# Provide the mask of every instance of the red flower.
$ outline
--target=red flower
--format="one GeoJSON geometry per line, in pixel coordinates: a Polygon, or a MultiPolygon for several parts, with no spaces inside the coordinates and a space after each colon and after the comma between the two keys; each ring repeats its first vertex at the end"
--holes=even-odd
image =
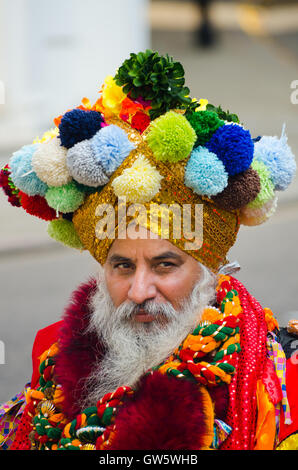
{"type": "Polygon", "coordinates": [[[131,126],[141,132],[142,134],[142,131],[143,133],[150,123],[150,119],[148,115],[142,112],[139,111],[132,117],[131,122],[131,126]]]}

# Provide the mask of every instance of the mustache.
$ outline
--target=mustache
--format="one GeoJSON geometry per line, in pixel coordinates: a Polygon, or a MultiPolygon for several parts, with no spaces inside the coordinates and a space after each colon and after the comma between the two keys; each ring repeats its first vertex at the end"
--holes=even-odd
{"type": "Polygon", "coordinates": [[[115,316],[120,320],[130,320],[139,313],[146,313],[155,317],[159,316],[163,316],[168,320],[173,320],[178,318],[179,312],[176,311],[170,302],[157,302],[153,300],[145,300],[142,304],[138,304],[132,301],[126,301],[121,304],[115,311],[115,316]]]}

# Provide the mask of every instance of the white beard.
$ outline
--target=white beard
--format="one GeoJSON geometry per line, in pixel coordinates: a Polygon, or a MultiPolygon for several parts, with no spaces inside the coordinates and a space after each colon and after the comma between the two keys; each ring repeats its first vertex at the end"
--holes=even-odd
{"type": "Polygon", "coordinates": [[[162,317],[167,319],[166,323],[155,320],[149,323],[132,322],[131,315],[137,311],[138,305],[131,301],[123,302],[117,309],[114,305],[106,287],[103,268],[100,269],[97,289],[90,303],[92,314],[87,332],[95,332],[106,349],[106,354],[98,363],[87,379],[83,395],[87,398],[80,403],[81,408],[94,405],[107,393],[114,391],[120,386],[126,385],[134,387],[147,370],[153,367],[157,366],[172,354],[173,352],[199,322],[203,309],[215,301],[216,276],[201,264],[201,279],[197,281],[189,297],[182,302],[179,310],[175,310],[170,302],[160,303],[150,300],[145,302],[141,305],[149,314],[156,315],[162,313],[162,317]]]}

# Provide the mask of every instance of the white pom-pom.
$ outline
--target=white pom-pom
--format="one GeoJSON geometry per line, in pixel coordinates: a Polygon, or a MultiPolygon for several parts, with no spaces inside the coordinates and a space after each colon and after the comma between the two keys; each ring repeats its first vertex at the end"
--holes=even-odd
{"type": "Polygon", "coordinates": [[[39,178],[50,186],[61,186],[70,182],[72,178],[66,163],[67,149],[61,146],[60,138],[56,137],[44,143],[42,143],[33,155],[32,160],[32,167],[39,178]]]}

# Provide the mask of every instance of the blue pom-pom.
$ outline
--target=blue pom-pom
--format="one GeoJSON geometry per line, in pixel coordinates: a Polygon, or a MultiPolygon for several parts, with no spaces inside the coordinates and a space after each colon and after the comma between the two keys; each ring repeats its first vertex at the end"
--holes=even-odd
{"type": "Polygon", "coordinates": [[[44,196],[48,188],[48,185],[39,179],[32,167],[32,157],[34,153],[38,148],[39,144],[24,145],[20,150],[16,151],[12,156],[9,163],[11,170],[11,178],[16,187],[25,193],[30,196],[36,196],[34,195],[44,196]]]}
{"type": "Polygon", "coordinates": [[[245,171],[249,168],[253,159],[254,147],[249,130],[244,130],[242,126],[235,124],[226,124],[226,125],[219,127],[206,145],[210,152],[214,152],[223,163],[226,170],[231,176],[245,171]]]}
{"type": "Polygon", "coordinates": [[[281,138],[274,136],[263,136],[259,142],[255,143],[255,148],[254,155],[255,159],[263,162],[267,167],[270,173],[270,177],[275,187],[274,189],[283,191],[287,188],[294,178],[296,170],[296,165],[295,158],[287,142],[287,137],[285,133],[285,127],[283,127],[281,138]]]}
{"type": "Polygon", "coordinates": [[[123,161],[135,147],[133,143],[129,140],[125,131],[116,125],[111,125],[104,127],[99,133],[98,131],[91,140],[91,145],[97,160],[102,166],[106,174],[109,176],[118,168],[123,161]]]}
{"type": "Polygon", "coordinates": [[[74,109],[66,113],[62,118],[59,127],[59,136],[61,141],[61,145],[68,149],[72,147],[77,143],[87,139],[91,139],[99,129],[101,129],[103,122],[103,117],[99,112],[95,111],[88,111],[80,109],[74,109]]]}
{"type": "Polygon", "coordinates": [[[79,183],[87,186],[94,187],[105,185],[109,180],[101,164],[95,156],[90,140],[85,140],[78,143],[67,151],[67,165],[70,173],[74,179],[79,183]]]}
{"type": "Polygon", "coordinates": [[[228,184],[228,175],[221,160],[219,160],[215,154],[211,152],[205,147],[199,146],[192,152],[185,169],[185,177],[184,179],[185,185],[193,189],[193,191],[200,195],[213,196],[223,191],[228,184]]]}

